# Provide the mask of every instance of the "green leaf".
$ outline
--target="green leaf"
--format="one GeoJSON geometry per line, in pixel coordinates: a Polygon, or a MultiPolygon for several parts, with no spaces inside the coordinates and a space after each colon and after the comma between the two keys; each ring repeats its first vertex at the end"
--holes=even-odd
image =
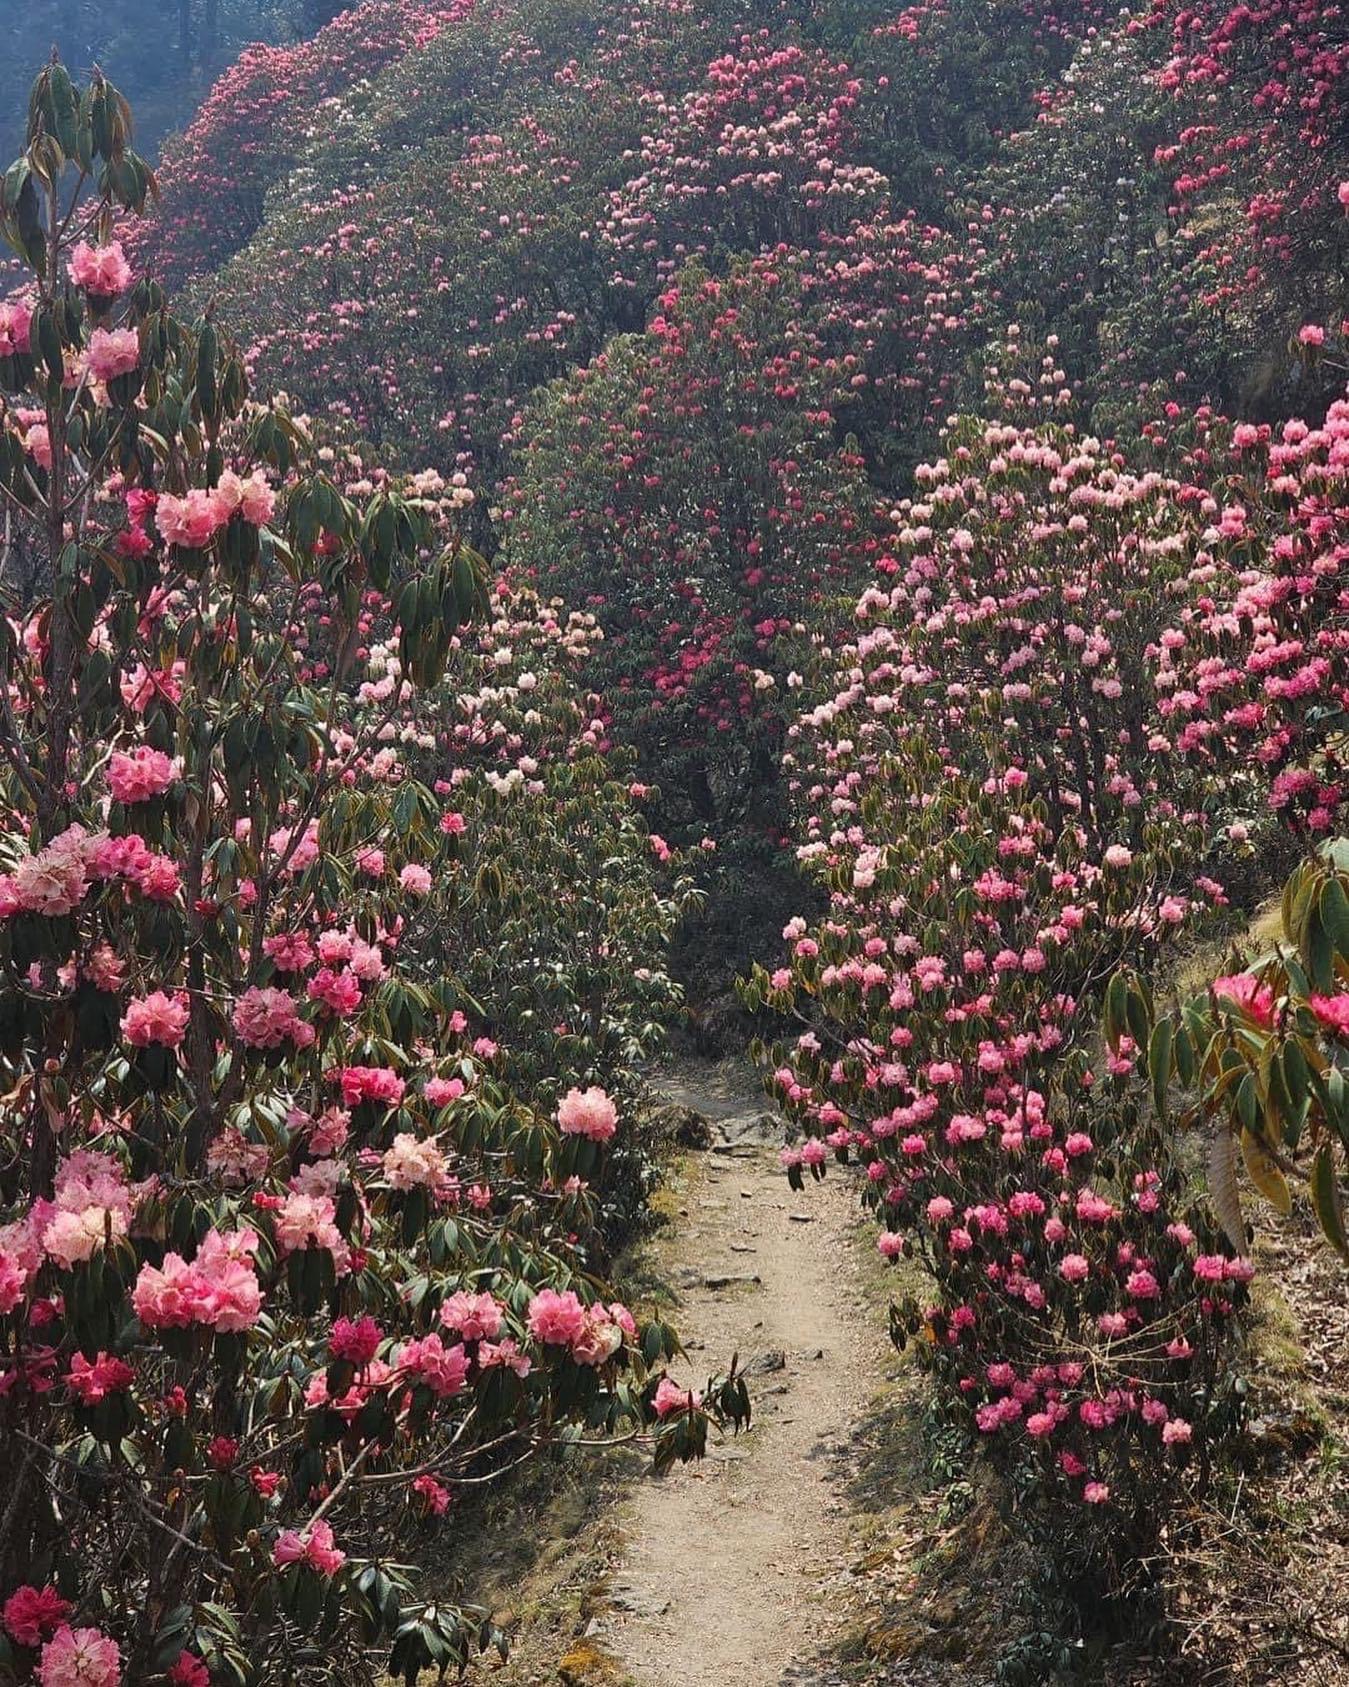
{"type": "Polygon", "coordinates": [[[1173,1025],[1169,1018],[1164,1018],[1155,1026],[1148,1047],[1148,1064],[1154,1104],[1158,1117],[1164,1119],[1166,1115],[1166,1099],[1172,1068],[1173,1025]]]}
{"type": "Polygon", "coordinates": [[[1310,1178],[1312,1203],[1323,1233],[1342,1256],[1349,1258],[1349,1240],[1346,1236],[1343,1204],[1337,1176],[1333,1151],[1329,1143],[1323,1143],[1315,1155],[1310,1178]]]}
{"type": "Polygon", "coordinates": [[[1112,1051],[1117,1051],[1119,1039],[1126,1027],[1126,1011],[1127,981],[1123,972],[1117,972],[1112,976],[1106,991],[1104,1009],[1104,1032],[1112,1051]]]}
{"type": "Polygon", "coordinates": [[[1327,880],[1322,889],[1319,901],[1319,911],[1322,924],[1339,955],[1343,957],[1349,957],[1349,899],[1339,879],[1334,877],[1327,880]]]}

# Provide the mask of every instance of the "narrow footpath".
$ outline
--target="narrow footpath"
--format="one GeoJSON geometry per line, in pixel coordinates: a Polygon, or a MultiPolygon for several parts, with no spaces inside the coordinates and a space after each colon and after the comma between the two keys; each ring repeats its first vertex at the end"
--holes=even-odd
{"type": "Polygon", "coordinates": [[[696,1067],[664,1085],[672,1100],[695,1109],[712,1120],[714,1144],[697,1159],[658,1264],[680,1299],[674,1318],[690,1350],[679,1376],[696,1387],[737,1353],[752,1385],[753,1431],[713,1446],[705,1463],[639,1482],[624,1512],[624,1548],[610,1585],[610,1609],[599,1623],[605,1647],[639,1687],[686,1687],[693,1681],[728,1687],[828,1687],[811,1662],[836,1617],[827,1584],[844,1570],[848,1531],[843,1486],[851,1434],[882,1379],[883,1333],[858,1312],[855,1195],[838,1176],[794,1194],[777,1163],[780,1132],[755,1101],[746,1075],[696,1067]]]}

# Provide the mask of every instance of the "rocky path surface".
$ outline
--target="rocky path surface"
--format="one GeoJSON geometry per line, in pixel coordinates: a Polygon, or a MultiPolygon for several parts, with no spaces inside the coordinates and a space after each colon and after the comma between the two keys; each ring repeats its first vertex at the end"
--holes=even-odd
{"type": "Polygon", "coordinates": [[[667,1081],[666,1093],[712,1120],[714,1143],[697,1160],[656,1263],[680,1298],[675,1318],[690,1352],[680,1377],[696,1386],[737,1352],[750,1377],[754,1410],[753,1431],[713,1447],[705,1463],[639,1482],[629,1502],[623,1525],[624,1548],[610,1585],[610,1607],[598,1625],[605,1648],[639,1687],[684,1687],[695,1681],[727,1687],[827,1686],[810,1661],[833,1620],[827,1584],[844,1570],[848,1544],[841,1457],[881,1378],[882,1350],[879,1330],[857,1312],[854,1196],[841,1177],[793,1194],[779,1168],[772,1120],[764,1117],[743,1073],[698,1068],[667,1081]]]}

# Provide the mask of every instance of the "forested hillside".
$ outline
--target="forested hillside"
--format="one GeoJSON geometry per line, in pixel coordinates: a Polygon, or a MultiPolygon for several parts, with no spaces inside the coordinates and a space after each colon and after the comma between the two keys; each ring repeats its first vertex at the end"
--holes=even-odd
{"type": "Polygon", "coordinates": [[[609,692],[638,742],[691,763],[679,785],[701,823],[770,781],[803,614],[862,578],[885,547],[881,511],[903,491],[948,414],[981,403],[987,347],[1017,326],[1026,344],[1051,342],[1077,417],[1094,430],[1136,426],[1169,403],[1267,421],[1332,397],[1344,294],[1345,208],[1340,199],[1344,43],[1335,8],[1153,5],[1138,12],[965,0],[924,7],[633,4],[617,14],[553,0],[424,7],[374,0],[294,52],[248,57],[223,79],[162,168],[163,201],[142,252],[146,264],[247,328],[249,367],[303,405],[329,405],[382,452],[464,477],[479,495],[478,538],[516,568],[601,615],[609,692]]]}
{"type": "MultiPolygon", "coordinates": [[[[695,1290],[772,1289],[773,1330],[793,1332],[794,1261],[808,1258],[813,1358],[882,1321],[907,1368],[877,1404],[809,1389],[856,1421],[825,1425],[851,1496],[900,1457],[877,1427],[896,1406],[945,1491],[928,1541],[811,1563],[823,1607],[845,1580],[865,1610],[836,1664],[918,1684],[970,1646],[965,1684],[1325,1682],[1349,1655],[1344,1284],[1349,1252],[1349,19],[1340,0],[930,0],[903,8],[870,0],[370,0],[351,11],[197,2],[150,16],[117,0],[61,13],[57,58],[35,41],[32,97],[0,87],[20,155],[0,183],[0,704],[0,1461],[0,1684],[225,1687],[445,1680],[507,1655],[521,1615],[484,1568],[546,1537],[545,1477],[635,1443],[662,1476],[747,1427],[767,1372],[802,1373],[799,1352],[745,1353],[726,1301],[695,1376],[668,1299],[626,1254],[676,1146],[709,1143],[708,1119],[656,1103],[657,1062],[672,1037],[752,1066],[793,1197],[840,1177],[867,1217],[867,1275],[844,1264],[852,1220],[776,1250],[770,1276],[692,1269],[695,1290]],[[881,1564],[910,1600],[936,1566],[983,1603],[981,1657],[962,1615],[896,1640],[856,1583],[881,1564]]],[[[733,1499],[666,1565],[710,1630],[770,1563],[718,1578],[733,1499]]],[[[716,1148],[759,1157],[736,1199],[685,1167],[674,1232],[727,1238],[780,1163],[728,1136],[716,1148]]],[[[815,1614],[792,1607],[790,1647],[741,1653],[753,1687],[797,1679],[815,1614]]],[[[796,1461],[772,1487],[782,1513],[822,1452],[805,1434],[750,1439],[796,1461]]],[[[583,1604],[562,1682],[614,1682],[583,1604]]]]}

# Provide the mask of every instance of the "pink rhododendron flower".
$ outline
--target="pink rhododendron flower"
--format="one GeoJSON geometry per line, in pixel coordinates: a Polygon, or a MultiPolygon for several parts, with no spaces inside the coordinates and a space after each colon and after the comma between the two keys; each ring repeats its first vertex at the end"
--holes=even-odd
{"type": "Polygon", "coordinates": [[[503,1310],[499,1302],[489,1293],[472,1293],[461,1290],[449,1296],[442,1304],[439,1315],[440,1322],[447,1328],[455,1331],[466,1341],[496,1338],[503,1325],[503,1310]]]}
{"type": "Polygon", "coordinates": [[[346,1554],[336,1547],[333,1530],[325,1519],[320,1519],[303,1531],[288,1529],[281,1532],[274,1545],[273,1560],[280,1568],[297,1563],[305,1565],[326,1577],[334,1575],[346,1561],[346,1554]]]}
{"type": "Polygon", "coordinates": [[[182,1042],[188,1026],[189,1008],[186,994],[180,992],[171,996],[162,991],[153,991],[146,997],[132,1000],[121,1019],[122,1033],[129,1043],[138,1048],[157,1046],[176,1049],[182,1042]]]}
{"type": "Polygon", "coordinates": [[[168,1679],[173,1687],[211,1687],[209,1671],[203,1661],[194,1654],[184,1650],[168,1671],[168,1679]]]}
{"type": "Polygon", "coordinates": [[[1342,993],[1332,996],[1314,993],[1308,997],[1308,1006],[1322,1027],[1340,1037],[1349,1037],[1349,993],[1342,993]]]}
{"type": "Polygon", "coordinates": [[[212,493],[213,500],[226,518],[237,512],[251,526],[265,526],[273,517],[275,506],[275,494],[267,483],[262,470],[257,470],[246,480],[227,469],[220,477],[212,493]]]}
{"type": "Polygon", "coordinates": [[[435,1516],[442,1516],[450,1505],[451,1497],[449,1490],[428,1473],[415,1477],[411,1485],[412,1489],[423,1501],[428,1512],[435,1516]]]}
{"type": "Polygon", "coordinates": [[[367,1314],[354,1321],[344,1317],[335,1320],[329,1343],[333,1356],[360,1366],[366,1365],[375,1357],[382,1339],[382,1332],[374,1319],[367,1314]]]}
{"type": "Polygon", "coordinates": [[[192,488],[181,498],[166,493],[160,494],[155,511],[155,525],[166,543],[196,550],[205,548],[229,519],[229,509],[215,494],[199,488],[192,488]]]}
{"type": "Polygon", "coordinates": [[[617,1133],[617,1109],[603,1088],[592,1086],[583,1091],[573,1088],[568,1091],[559,1105],[557,1116],[559,1126],[563,1133],[580,1135],[597,1142],[607,1141],[617,1133]]]}
{"type": "Polygon", "coordinates": [[[663,1376],[657,1386],[653,1400],[653,1408],[658,1418],[663,1420],[671,1415],[695,1410],[701,1406],[701,1395],[692,1389],[683,1389],[667,1376],[663,1376]]]}
{"type": "Polygon", "coordinates": [[[109,787],[115,801],[132,804],[148,801],[162,794],[178,776],[178,768],[173,759],[163,752],[143,744],[130,752],[114,751],[109,759],[108,772],[109,787]]]}
{"type": "Polygon", "coordinates": [[[91,334],[87,349],[87,360],[90,373],[95,380],[105,383],[137,369],[140,359],[140,346],[135,329],[109,330],[97,327],[91,334]]]}
{"type": "Polygon", "coordinates": [[[1272,1028],[1274,1021],[1275,997],[1272,989],[1251,974],[1244,973],[1215,978],[1209,987],[1216,999],[1244,1013],[1264,1028],[1272,1028]]]}
{"type": "Polygon", "coordinates": [[[437,1190],[447,1181],[448,1169],[445,1155],[433,1139],[419,1139],[410,1133],[398,1133],[383,1157],[384,1176],[392,1188],[405,1191],[418,1186],[437,1190]]]}
{"type": "Polygon", "coordinates": [[[32,1585],[22,1585],[5,1600],[2,1614],[4,1628],[15,1642],[26,1647],[36,1647],[59,1626],[72,1607],[52,1586],[45,1586],[40,1589],[32,1585]]]}
{"type": "Polygon", "coordinates": [[[101,1351],[92,1363],[81,1353],[77,1352],[72,1356],[71,1365],[65,1379],[68,1387],[87,1406],[95,1405],[111,1393],[122,1392],[133,1382],[135,1374],[131,1367],[119,1358],[101,1351]]]}
{"type": "Polygon", "coordinates": [[[469,1361],[462,1343],[447,1347],[437,1333],[405,1343],[398,1353],[397,1367],[405,1376],[428,1387],[439,1398],[450,1398],[462,1391],[469,1372],[469,1361]]]}
{"type": "Polygon", "coordinates": [[[7,358],[29,352],[30,346],[31,309],[24,303],[12,300],[8,302],[0,301],[0,358],[7,358]]]}
{"type": "Polygon", "coordinates": [[[92,1627],[73,1628],[64,1624],[42,1648],[36,1674],[40,1687],[118,1687],[122,1680],[120,1647],[114,1640],[92,1627]]]}
{"type": "Polygon", "coordinates": [[[253,986],[246,991],[236,1004],[232,1016],[232,1024],[241,1041],[252,1048],[275,1049],[288,1042],[298,1049],[310,1046],[315,1040],[314,1028],[300,1018],[297,1004],[290,993],[272,986],[253,986]]]}
{"type": "Polygon", "coordinates": [[[529,1305],[527,1319],[529,1330],[535,1338],[546,1345],[569,1346],[581,1336],[586,1322],[585,1309],[574,1292],[543,1289],[534,1295],[529,1305]]]}
{"type": "Polygon", "coordinates": [[[395,1106],[402,1098],[405,1087],[404,1081],[391,1069],[382,1067],[348,1066],[328,1073],[329,1081],[340,1084],[344,1102],[350,1107],[365,1101],[376,1102],[386,1106],[395,1106]]]}
{"type": "Polygon", "coordinates": [[[70,277],[76,286],[83,287],[92,297],[111,298],[125,291],[132,281],[132,270],[126,259],[120,242],[114,241],[107,246],[94,248],[81,240],[72,248],[69,266],[70,277]]]}

